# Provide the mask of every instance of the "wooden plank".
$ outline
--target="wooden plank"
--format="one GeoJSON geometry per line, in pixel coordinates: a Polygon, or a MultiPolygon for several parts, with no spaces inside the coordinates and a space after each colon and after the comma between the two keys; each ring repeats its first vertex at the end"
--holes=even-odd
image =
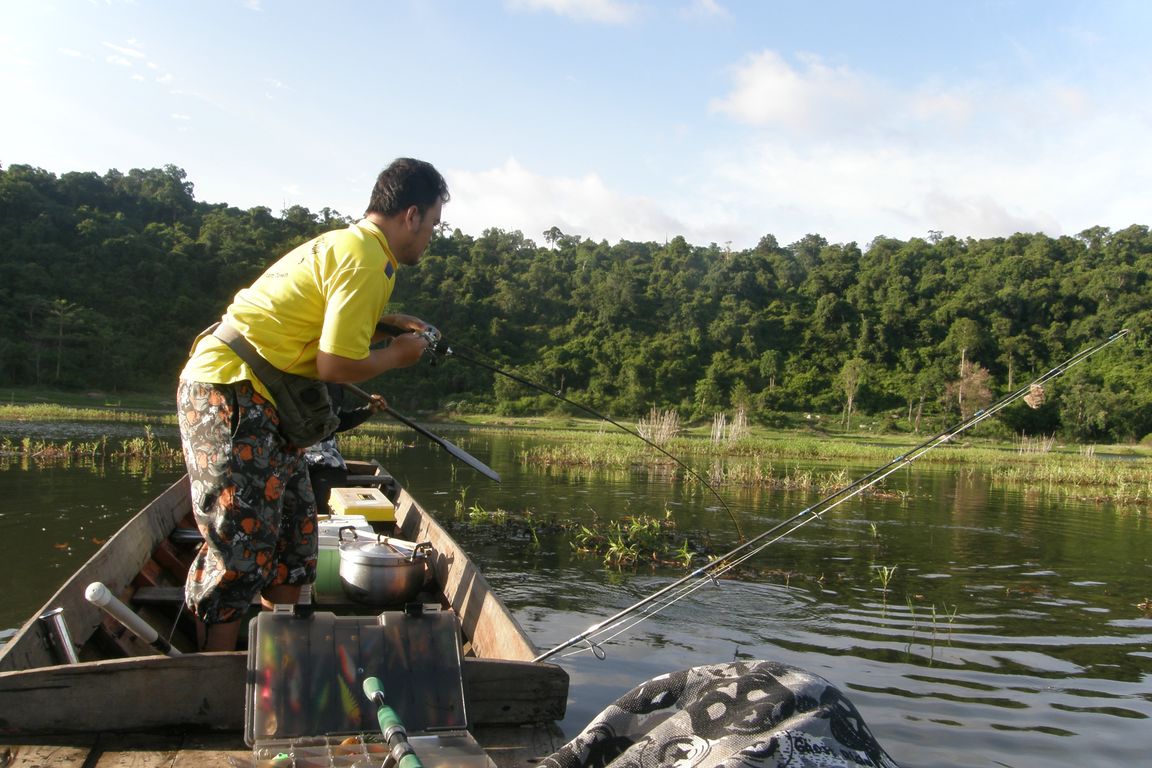
{"type": "MultiPolygon", "coordinates": [[[[35,670],[0,673],[0,733],[73,733],[153,729],[181,726],[238,731],[243,729],[247,653],[237,651],[168,657],[155,655],[51,667],[35,670]]],[[[562,719],[567,704],[568,676],[565,669],[550,664],[469,658],[462,665],[463,684],[469,719],[471,723],[514,724],[562,719]]]]}
{"type": "Polygon", "coordinates": [[[569,675],[565,669],[551,664],[475,658],[464,659],[462,670],[467,712],[470,724],[512,724],[548,722],[562,720],[565,714],[569,689],[569,675]]]}
{"type": "Polygon", "coordinates": [[[158,543],[152,554],[152,559],[161,566],[177,585],[182,585],[186,582],[187,574],[193,558],[183,558],[168,538],[158,543]]]}
{"type": "MultiPolygon", "coordinates": [[[[135,605],[156,605],[183,606],[185,602],[185,588],[181,586],[144,586],[136,589],[129,600],[123,601],[135,605]]],[[[309,605],[313,602],[310,587],[306,585],[302,588],[298,605],[309,605]]],[[[261,596],[258,594],[251,599],[251,606],[262,606],[261,596]]],[[[166,634],[164,626],[156,627],[162,634],[166,634]]],[[[346,605],[347,601],[342,601],[340,605],[346,605]]]]}
{"type": "Polygon", "coordinates": [[[482,746],[492,762],[499,768],[529,768],[536,765],[545,757],[559,749],[565,742],[561,730],[553,724],[546,726],[521,726],[477,727],[472,730],[474,738],[482,746]]]}
{"type": "Polygon", "coordinates": [[[235,768],[252,765],[252,751],[245,746],[241,733],[198,733],[186,735],[184,742],[172,763],[164,768],[235,768]]]}
{"type": "MultiPolygon", "coordinates": [[[[130,734],[114,738],[104,737],[99,746],[93,747],[94,736],[85,743],[75,739],[59,738],[34,744],[0,744],[0,767],[5,768],[82,768],[90,758],[89,767],[116,768],[231,768],[252,764],[252,752],[243,743],[242,735],[234,732],[187,735],[181,740],[177,737],[158,737],[148,734],[130,734]]],[[[474,736],[497,768],[529,768],[564,744],[562,734],[557,727],[518,727],[499,726],[474,728],[474,736]]]]}
{"type": "Polygon", "coordinates": [[[131,601],[133,605],[183,605],[185,601],[185,591],[183,586],[145,586],[137,589],[133,595],[131,601]]]}
{"type": "Polygon", "coordinates": [[[179,740],[169,736],[150,734],[113,734],[102,736],[99,744],[100,752],[91,768],[158,768],[169,765],[174,759],[180,744],[179,740]]]}
{"type": "Polygon", "coordinates": [[[58,666],[32,670],[0,673],[0,733],[94,733],[133,729],[157,729],[183,725],[200,728],[242,730],[247,658],[243,652],[188,654],[176,657],[148,656],[58,666]]]}
{"type": "Polygon", "coordinates": [[[90,755],[90,746],[65,743],[59,744],[41,744],[8,744],[0,745],[0,765],[4,768],[82,768],[90,755]]]}

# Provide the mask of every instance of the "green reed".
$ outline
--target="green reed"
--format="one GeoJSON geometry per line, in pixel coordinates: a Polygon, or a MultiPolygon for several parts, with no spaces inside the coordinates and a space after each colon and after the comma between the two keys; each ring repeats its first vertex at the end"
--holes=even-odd
{"type": "Polygon", "coordinates": [[[532,510],[512,511],[501,508],[489,509],[468,498],[468,489],[464,488],[454,503],[454,520],[471,528],[495,534],[503,541],[524,539],[533,547],[540,547],[540,535],[547,533],[567,540],[572,550],[579,556],[599,558],[606,566],[619,570],[647,564],[689,568],[698,557],[707,556],[707,544],[700,535],[690,536],[678,532],[671,510],[666,509],[662,518],[646,515],[628,516],[621,519],[604,522],[597,520],[589,524],[570,521],[541,522],[532,510]]]}
{"type": "Polygon", "coordinates": [[[180,448],[157,438],[152,432],[151,427],[146,425],[142,436],[122,439],[117,446],[111,448],[108,436],[88,441],[38,439],[26,436],[17,441],[7,437],[0,439],[0,455],[25,459],[41,463],[65,463],[77,459],[98,460],[106,458],[133,458],[147,461],[174,462],[183,458],[180,448]]]}
{"type": "Polygon", "coordinates": [[[696,555],[687,538],[678,532],[670,511],[666,510],[663,519],[646,515],[632,516],[610,521],[604,526],[597,525],[592,528],[582,524],[578,525],[573,532],[571,545],[578,554],[599,556],[606,566],[617,568],[634,567],[642,562],[689,567],[696,555]]]}
{"type": "MultiPolygon", "coordinates": [[[[946,443],[918,456],[917,463],[958,466],[969,472],[986,471],[993,482],[1018,485],[1126,504],[1152,503],[1152,473],[1148,472],[1148,449],[1136,446],[1110,446],[1111,458],[1106,458],[1098,447],[1059,448],[1051,438],[1037,441],[1022,438],[1013,444],[978,441],[946,443]]],[[[698,436],[682,436],[670,440],[665,449],[690,465],[712,485],[735,485],[828,493],[849,484],[857,476],[846,470],[818,472],[796,466],[800,462],[886,466],[915,446],[890,439],[872,445],[846,438],[814,437],[783,433],[749,436],[729,444],[718,444],[698,436]]],[[[635,471],[638,467],[652,474],[683,475],[683,470],[670,459],[624,433],[596,436],[549,430],[553,443],[524,450],[519,457],[525,465],[551,468],[635,471]]]]}
{"type": "Polygon", "coordinates": [[[989,474],[994,482],[1059,493],[1073,497],[1091,500],[1106,500],[1125,505],[1146,505],[1152,502],[1152,477],[1147,460],[1104,459],[1091,455],[1066,456],[1048,456],[1039,461],[1020,464],[1001,464],[990,467],[989,474]]]}
{"type": "Polygon", "coordinates": [[[339,435],[338,444],[341,452],[347,456],[381,456],[400,451],[411,442],[396,434],[377,434],[358,431],[339,435]]]}
{"type": "Polygon", "coordinates": [[[78,407],[55,404],[0,404],[0,421],[96,421],[126,423],[138,423],[147,422],[155,424],[174,425],[178,422],[174,412],[146,412],[123,409],[78,407]]]}

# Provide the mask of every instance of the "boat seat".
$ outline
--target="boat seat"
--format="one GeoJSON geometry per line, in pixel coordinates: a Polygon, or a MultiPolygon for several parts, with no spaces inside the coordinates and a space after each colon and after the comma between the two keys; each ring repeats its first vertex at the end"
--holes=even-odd
{"type": "Polygon", "coordinates": [[[364,486],[379,487],[388,495],[390,495],[396,486],[396,482],[392,476],[387,474],[351,474],[342,482],[347,486],[366,487],[364,486]]]}
{"type": "Polygon", "coordinates": [[[184,544],[201,544],[204,538],[198,528],[176,528],[169,535],[169,541],[173,544],[179,545],[184,544]]]}
{"type": "MultiPolygon", "coordinates": [[[[132,604],[140,606],[157,605],[183,605],[185,597],[183,586],[143,586],[136,589],[131,599],[132,604]]],[[[311,605],[313,602],[311,585],[305,585],[301,590],[297,605],[311,605]]],[[[260,605],[260,595],[253,598],[252,605],[260,605]]]]}

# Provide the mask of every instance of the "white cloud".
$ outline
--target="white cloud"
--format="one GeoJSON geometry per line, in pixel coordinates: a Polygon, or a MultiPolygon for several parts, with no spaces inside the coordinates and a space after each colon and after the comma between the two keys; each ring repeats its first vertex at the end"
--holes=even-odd
{"type": "Polygon", "coordinates": [[[123,57],[136,58],[145,58],[145,54],[138,50],[133,48],[129,48],[106,42],[102,42],[103,46],[107,47],[123,57]]]}
{"type": "Polygon", "coordinates": [[[1095,113],[1089,120],[1046,120],[1051,103],[1039,98],[1033,107],[1014,114],[1015,121],[1032,127],[1032,133],[1011,125],[957,137],[932,136],[928,130],[888,142],[815,141],[803,143],[772,135],[762,135],[723,149],[714,175],[701,185],[700,197],[725,210],[744,231],[734,235],[738,241],[756,240],[753,227],[789,243],[809,232],[821,234],[834,242],[867,242],[878,235],[906,238],[937,230],[963,237],[1007,236],[1017,231],[1073,234],[1093,225],[1120,228],[1147,219],[1140,191],[1152,183],[1152,149],[1139,138],[1148,132],[1142,121],[1095,113]]]}
{"type": "Polygon", "coordinates": [[[520,231],[528,238],[539,242],[544,231],[555,226],[567,234],[609,240],[658,240],[684,233],[685,225],[647,198],[623,195],[608,188],[598,174],[590,173],[578,178],[544,176],[526,169],[514,159],[509,159],[501,166],[480,172],[454,171],[446,174],[453,197],[443,216],[450,225],[475,236],[490,227],[520,231]]]}
{"type": "Polygon", "coordinates": [[[801,57],[802,69],[793,68],[776,52],[767,50],[750,56],[733,69],[734,88],[726,97],[712,101],[711,111],[725,114],[739,122],[759,126],[770,126],[792,131],[804,132],[850,116],[867,114],[884,95],[881,88],[865,76],[846,68],[828,66],[818,56],[806,55],[801,57]]]}
{"type": "Polygon", "coordinates": [[[687,18],[728,18],[730,15],[727,9],[720,4],[717,0],[690,0],[686,7],[681,10],[680,15],[687,18]]]}
{"type": "Polygon", "coordinates": [[[912,95],[908,101],[908,109],[911,115],[924,122],[938,122],[956,127],[962,127],[969,124],[976,109],[976,105],[961,93],[939,91],[933,87],[917,95],[912,95]]]}
{"type": "Polygon", "coordinates": [[[506,0],[506,6],[513,11],[547,11],[578,20],[614,24],[621,24],[631,22],[638,14],[637,7],[633,4],[616,0],[506,0]]]}
{"type": "MultiPolygon", "coordinates": [[[[1137,83],[1101,83],[1093,87],[1054,80],[1008,84],[990,81],[891,83],[806,56],[795,67],[771,50],[744,58],[732,71],[732,89],[710,107],[747,128],[744,138],[714,149],[714,173],[701,185],[701,199],[717,201],[735,225],[747,228],[750,221],[787,242],[814,231],[834,241],[867,241],[879,234],[907,238],[935,229],[962,236],[989,237],[1039,230],[1050,235],[1072,234],[1093,225],[1121,228],[1147,217],[1137,190],[1152,184],[1152,148],[1145,139],[1152,124],[1152,110],[1131,108],[1142,99],[1137,83]]],[[[707,219],[721,226],[720,214],[707,219]]]]}

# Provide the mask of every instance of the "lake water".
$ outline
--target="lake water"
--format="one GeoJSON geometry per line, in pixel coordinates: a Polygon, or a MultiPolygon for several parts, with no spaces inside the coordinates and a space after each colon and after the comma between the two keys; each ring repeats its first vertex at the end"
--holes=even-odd
{"type": "MultiPolygon", "coordinates": [[[[644,679],[673,670],[742,658],[779,659],[825,677],[848,694],[886,750],[904,766],[1007,766],[1031,768],[1140,765],[1148,760],[1152,689],[1152,618],[1143,606],[1152,595],[1152,531],[1145,508],[1121,508],[992,484],[979,471],[912,467],[890,476],[881,493],[856,498],[761,552],[733,578],[710,583],[600,646],[603,659],[581,648],[554,657],[573,677],[566,731],[570,736],[613,699],[644,679]]],[[[671,513],[681,531],[708,531],[715,554],[739,542],[731,520],[713,497],[645,471],[590,473],[528,467],[519,458],[534,437],[445,431],[444,435],[501,473],[504,483],[493,484],[421,439],[380,460],[443,521],[451,522],[458,507],[530,513],[539,521],[579,519],[592,526],[630,515],[671,513]]],[[[135,511],[182,473],[122,465],[66,468],[0,460],[0,628],[16,626],[43,604],[62,581],[135,511]]],[[[449,526],[541,649],[552,648],[671,583],[684,572],[665,569],[618,572],[574,553],[569,540],[542,526],[539,541],[457,521],[449,526]]],[[[807,493],[720,488],[749,538],[816,501],[807,493]]],[[[852,479],[874,467],[848,467],[852,479]]]]}

